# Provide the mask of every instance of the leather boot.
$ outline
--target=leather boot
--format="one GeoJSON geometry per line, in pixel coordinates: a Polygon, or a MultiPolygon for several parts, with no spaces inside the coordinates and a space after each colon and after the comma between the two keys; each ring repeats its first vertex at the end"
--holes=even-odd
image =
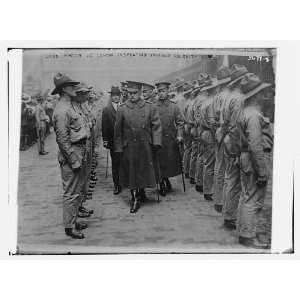
{"type": "Polygon", "coordinates": [[[166,187],[167,191],[171,191],[172,190],[172,186],[168,178],[165,178],[163,179],[166,187]]]}
{"type": "Polygon", "coordinates": [[[120,193],[121,191],[121,186],[119,185],[115,185],[115,188],[113,194],[116,195],[120,193]]]}
{"type": "Polygon", "coordinates": [[[93,214],[94,212],[94,210],[90,210],[85,208],[84,206],[80,206],[79,208],[79,212],[93,214]]]}
{"type": "Polygon", "coordinates": [[[213,201],[213,199],[212,194],[204,194],[204,196],[205,200],[209,201],[213,201]]]}
{"type": "Polygon", "coordinates": [[[137,190],[131,190],[132,197],[131,202],[130,214],[131,213],[136,213],[140,207],[140,203],[139,202],[137,190]]]}
{"type": "Polygon", "coordinates": [[[225,218],[224,223],[224,227],[227,229],[231,230],[235,230],[236,228],[236,224],[235,220],[226,220],[225,218]]]}
{"type": "Polygon", "coordinates": [[[138,195],[140,199],[141,202],[145,202],[149,200],[148,199],[145,193],[145,192],[144,188],[140,188],[138,191],[138,195]]]}
{"type": "Polygon", "coordinates": [[[251,238],[239,236],[239,243],[247,247],[249,247],[257,249],[269,249],[270,247],[268,243],[265,243],[260,241],[255,237],[256,238],[251,238]]]}
{"type": "Polygon", "coordinates": [[[76,231],[71,228],[65,228],[65,233],[66,235],[71,237],[75,239],[83,239],[84,237],[84,235],[80,232],[76,231]]]}
{"type": "Polygon", "coordinates": [[[197,185],[196,184],[195,189],[196,191],[202,193],[203,193],[203,186],[197,185]]]}
{"type": "Polygon", "coordinates": [[[217,213],[222,213],[222,211],[223,205],[219,204],[215,204],[214,207],[215,211],[219,212],[217,213]]]}
{"type": "Polygon", "coordinates": [[[166,196],[166,188],[163,181],[158,185],[160,186],[159,193],[161,196],[166,196]]]}
{"type": "Polygon", "coordinates": [[[88,227],[87,223],[81,222],[76,222],[75,225],[75,229],[78,231],[83,230],[87,228],[88,228],[88,227]]]}

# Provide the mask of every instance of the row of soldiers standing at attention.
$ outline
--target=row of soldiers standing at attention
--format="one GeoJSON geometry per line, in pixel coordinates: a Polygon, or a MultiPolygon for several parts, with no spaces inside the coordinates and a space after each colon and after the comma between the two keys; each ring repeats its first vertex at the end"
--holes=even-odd
{"type": "Polygon", "coordinates": [[[262,108],[265,100],[264,94],[270,88],[272,84],[262,82],[258,76],[249,72],[245,66],[234,64],[231,68],[223,67],[218,70],[215,81],[208,74],[200,74],[196,83],[193,86],[179,79],[176,84],[177,96],[173,99],[181,108],[185,120],[184,141],[185,145],[184,160],[185,175],[195,187],[198,192],[203,192],[205,201],[214,201],[214,207],[216,211],[223,214],[225,228],[232,230],[238,229],[239,243],[256,248],[268,248],[268,244],[264,242],[258,234],[256,228],[259,215],[262,211],[266,194],[270,167],[270,161],[273,144],[273,134],[269,119],[264,116],[262,108]]]}

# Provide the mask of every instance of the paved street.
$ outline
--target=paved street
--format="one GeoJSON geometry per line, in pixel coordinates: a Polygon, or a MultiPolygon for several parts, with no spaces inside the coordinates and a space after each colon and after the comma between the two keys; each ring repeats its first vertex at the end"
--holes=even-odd
{"type": "MultiPolygon", "coordinates": [[[[93,197],[88,206],[94,209],[94,214],[87,220],[89,227],[85,232],[86,238],[82,240],[74,240],[65,236],[62,221],[62,188],[57,158],[57,149],[54,132],[46,140],[46,150],[51,153],[46,156],[38,156],[36,144],[26,151],[20,153],[20,165],[18,199],[18,246],[20,252],[45,253],[83,253],[160,252],[258,252],[237,244],[237,238],[234,232],[225,230],[222,226],[222,216],[214,211],[213,204],[209,203],[203,199],[203,195],[196,192],[193,186],[186,182],[187,192],[182,192],[181,177],[171,179],[174,191],[157,204],[156,199],[156,190],[147,191],[150,200],[143,205],[137,214],[130,214],[128,202],[130,193],[127,189],[117,196],[112,195],[113,188],[110,169],[108,178],[105,179],[106,150],[101,149],[97,172],[98,180],[93,197]]],[[[270,240],[271,228],[271,182],[270,184],[262,224],[266,219],[266,225],[261,225],[261,230],[266,230],[270,240]]]]}

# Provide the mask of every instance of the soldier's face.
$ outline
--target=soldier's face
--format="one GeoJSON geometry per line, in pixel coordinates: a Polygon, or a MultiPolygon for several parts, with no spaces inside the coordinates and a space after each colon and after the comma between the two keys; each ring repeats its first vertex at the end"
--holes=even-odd
{"type": "Polygon", "coordinates": [[[149,89],[148,90],[144,90],[143,93],[144,100],[145,98],[146,100],[150,98],[152,96],[153,92],[153,90],[149,89]]]}
{"type": "Polygon", "coordinates": [[[141,91],[137,90],[131,90],[133,91],[128,91],[127,93],[128,97],[128,101],[129,100],[133,102],[135,102],[139,100],[141,96],[141,91]]]}
{"type": "Polygon", "coordinates": [[[170,89],[164,88],[160,89],[158,91],[159,100],[160,99],[162,100],[167,99],[169,90],[170,89]]]}
{"type": "Polygon", "coordinates": [[[73,86],[64,86],[66,87],[62,87],[64,88],[62,89],[64,93],[71,97],[76,97],[77,95],[75,89],[75,87],[73,86]]]}
{"type": "Polygon", "coordinates": [[[82,103],[86,102],[88,99],[88,93],[84,92],[85,93],[81,92],[77,92],[76,95],[76,97],[74,97],[77,102],[82,103]]]}
{"type": "Polygon", "coordinates": [[[118,94],[112,94],[111,97],[113,102],[115,103],[119,103],[120,101],[120,95],[118,94]]]}

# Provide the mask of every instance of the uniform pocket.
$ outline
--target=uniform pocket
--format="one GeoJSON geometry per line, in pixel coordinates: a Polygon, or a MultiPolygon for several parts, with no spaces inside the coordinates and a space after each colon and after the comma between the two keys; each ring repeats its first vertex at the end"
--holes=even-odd
{"type": "Polygon", "coordinates": [[[242,152],[240,156],[240,165],[242,172],[246,174],[249,173],[253,173],[254,171],[252,162],[251,158],[251,154],[248,152],[242,152]]]}
{"type": "Polygon", "coordinates": [[[60,151],[58,153],[58,160],[59,164],[61,167],[66,164],[67,160],[66,159],[60,151]]]}

